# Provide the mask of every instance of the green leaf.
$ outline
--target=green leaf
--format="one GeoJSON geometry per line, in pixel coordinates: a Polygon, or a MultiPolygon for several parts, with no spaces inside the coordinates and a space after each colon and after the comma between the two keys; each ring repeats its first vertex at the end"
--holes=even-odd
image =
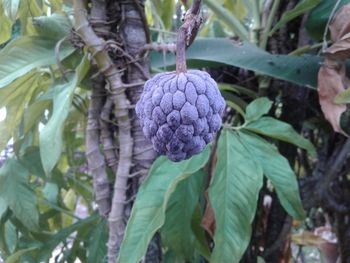
{"type": "Polygon", "coordinates": [[[4,11],[4,14],[13,21],[17,20],[16,19],[17,14],[19,6],[20,0],[3,0],[2,3],[4,11]]]}
{"type": "Polygon", "coordinates": [[[107,254],[107,252],[108,230],[107,225],[105,220],[102,220],[97,222],[97,223],[93,228],[89,236],[87,251],[87,263],[106,262],[107,254]]]}
{"type": "Polygon", "coordinates": [[[68,17],[64,15],[55,13],[54,15],[48,16],[33,17],[33,19],[32,19],[34,27],[39,35],[48,37],[54,39],[58,40],[68,35],[73,27],[73,26],[68,17]]]}
{"type": "Polygon", "coordinates": [[[58,188],[57,184],[51,182],[47,182],[45,185],[45,187],[43,189],[43,194],[46,200],[47,199],[50,203],[57,204],[57,200],[59,192],[59,188],[58,188]]]}
{"type": "Polygon", "coordinates": [[[203,167],[209,159],[210,147],[208,146],[201,154],[194,156],[190,159],[177,163],[172,162],[163,156],[158,158],[153,164],[150,170],[148,178],[140,188],[136,198],[129,221],[127,225],[125,235],[120,250],[118,262],[129,263],[138,263],[146,252],[149,243],[156,231],[162,227],[164,223],[166,210],[169,199],[179,183],[203,167]]]}
{"type": "Polygon", "coordinates": [[[0,172],[0,196],[6,203],[15,215],[25,226],[34,231],[38,230],[38,226],[39,214],[36,205],[36,198],[35,194],[29,186],[28,181],[29,177],[28,171],[18,162],[14,159],[8,159],[5,164],[1,167],[0,172]]]}
{"type": "Polygon", "coordinates": [[[321,0],[302,0],[291,10],[288,11],[284,13],[282,17],[269,33],[270,36],[283,26],[290,21],[314,8],[323,1],[321,0]]]}
{"type": "Polygon", "coordinates": [[[348,88],[344,91],[341,92],[337,94],[335,98],[335,102],[338,104],[345,104],[350,103],[350,87],[348,88]]]}
{"type": "MultiPolygon", "coordinates": [[[[322,40],[326,25],[328,21],[332,11],[335,6],[337,2],[338,1],[332,0],[323,0],[316,8],[312,10],[309,15],[306,24],[306,28],[308,32],[311,37],[317,40],[322,40]]],[[[350,1],[348,0],[340,0],[340,2],[337,9],[338,10],[343,6],[349,3],[350,3],[350,1]]]]}
{"type": "Polygon", "coordinates": [[[18,240],[16,227],[10,222],[12,221],[6,221],[4,229],[4,232],[6,241],[6,245],[10,253],[12,253],[15,251],[17,244],[17,240],[18,240]]]}
{"type": "MultiPolygon", "coordinates": [[[[317,78],[319,67],[321,61],[320,57],[307,55],[300,56],[274,55],[267,52],[250,43],[246,42],[240,43],[229,39],[211,38],[199,38],[192,44],[186,52],[187,63],[189,68],[215,67],[225,65],[229,65],[254,71],[259,74],[268,76],[284,80],[301,85],[305,85],[313,88],[317,87],[317,78]]],[[[152,67],[162,69],[171,65],[168,69],[174,68],[175,62],[175,58],[174,54],[164,54],[157,52],[151,52],[151,57],[152,67]]]]}
{"type": "Polygon", "coordinates": [[[22,249],[17,251],[6,259],[5,263],[16,263],[21,262],[20,260],[21,256],[22,256],[28,252],[38,249],[38,247],[29,247],[31,248],[22,249]]]}
{"type": "Polygon", "coordinates": [[[37,262],[48,262],[52,255],[52,251],[62,242],[65,242],[68,237],[73,233],[78,230],[90,225],[90,226],[95,224],[99,221],[100,217],[99,215],[95,214],[94,214],[84,219],[80,220],[79,220],[75,223],[63,229],[61,229],[56,233],[53,235],[51,235],[47,242],[46,241],[40,249],[37,262]]]}
{"type": "Polygon", "coordinates": [[[282,205],[288,213],[290,215],[294,218],[300,220],[304,219],[305,215],[300,197],[296,175],[290,166],[288,160],[281,155],[276,147],[263,139],[249,132],[240,132],[240,137],[253,155],[255,159],[259,162],[263,169],[265,176],[270,180],[276,191],[279,199],[282,205]]]}
{"type": "Polygon", "coordinates": [[[264,97],[260,98],[259,98],[253,101],[248,105],[246,109],[246,113],[245,118],[247,122],[255,121],[257,120],[265,114],[267,114],[269,110],[270,110],[273,103],[268,98],[264,97]]]}
{"type": "Polygon", "coordinates": [[[221,134],[219,139],[217,152],[218,160],[214,175],[209,190],[209,196],[215,216],[216,224],[214,239],[215,246],[211,258],[211,262],[216,263],[227,262],[234,263],[238,263],[249,243],[251,236],[251,223],[255,215],[259,193],[263,183],[263,172],[260,164],[255,161],[252,154],[243,143],[238,134],[230,130],[224,129],[221,134]]]}
{"type": "Polygon", "coordinates": [[[202,191],[203,181],[205,173],[201,170],[191,176],[179,182],[174,192],[172,193],[167,205],[165,222],[160,232],[163,245],[174,251],[180,261],[192,261],[195,248],[195,237],[191,227],[191,223],[194,211],[199,201],[199,198],[202,191]]]}
{"type": "MultiPolygon", "coordinates": [[[[42,37],[30,36],[24,36],[15,39],[5,46],[0,52],[0,88],[6,86],[16,79],[24,75],[33,69],[38,67],[50,65],[56,63],[55,50],[56,41],[52,39],[42,37]]],[[[73,53],[74,49],[71,45],[62,45],[60,50],[59,59],[62,59],[73,53]]]]}
{"type": "Polygon", "coordinates": [[[0,151],[2,151],[7,144],[10,138],[13,137],[16,132],[16,128],[18,127],[22,120],[22,118],[26,108],[26,104],[28,103],[37,87],[37,76],[32,72],[18,79],[5,88],[0,89],[0,95],[2,99],[0,102],[0,107],[6,106],[6,118],[0,125],[0,151]]]}
{"type": "Polygon", "coordinates": [[[210,257],[211,253],[209,249],[207,240],[205,232],[201,225],[202,217],[202,215],[199,204],[197,207],[194,212],[192,219],[192,230],[196,238],[195,242],[195,246],[201,256],[202,256],[209,262],[211,262],[210,257]]]}
{"type": "Polygon", "coordinates": [[[8,207],[4,199],[0,196],[0,220],[1,218],[6,211],[8,207]]]}
{"type": "Polygon", "coordinates": [[[236,16],[223,7],[218,1],[210,0],[204,0],[203,2],[226,24],[231,31],[231,32],[235,34],[243,40],[248,40],[249,38],[249,33],[248,31],[243,25],[236,17],[236,16]]]}
{"type": "Polygon", "coordinates": [[[12,27],[13,23],[10,18],[4,15],[1,15],[4,13],[2,9],[4,8],[2,6],[0,2],[0,33],[1,31],[0,38],[0,44],[2,44],[6,42],[11,38],[12,32],[12,27]]]}
{"type": "Polygon", "coordinates": [[[287,123],[278,120],[271,117],[263,117],[255,121],[247,124],[244,128],[250,131],[283,141],[293,144],[299,147],[308,151],[312,156],[316,156],[316,152],[315,148],[310,141],[306,139],[296,132],[292,126],[287,123]]]}
{"type": "Polygon", "coordinates": [[[63,148],[63,133],[64,123],[69,113],[72,102],[74,91],[79,82],[87,74],[89,62],[86,56],[85,56],[74,74],[68,75],[68,82],[54,83],[52,89],[54,89],[53,112],[51,117],[40,133],[40,153],[43,166],[46,175],[49,175],[59,159],[63,148]]]}

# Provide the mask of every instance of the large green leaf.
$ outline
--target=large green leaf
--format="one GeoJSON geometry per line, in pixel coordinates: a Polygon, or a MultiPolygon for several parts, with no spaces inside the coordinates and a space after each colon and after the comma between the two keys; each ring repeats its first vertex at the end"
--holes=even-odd
{"type": "MultiPolygon", "coordinates": [[[[306,30],[307,28],[309,35],[318,40],[322,40],[326,25],[328,21],[332,11],[338,1],[332,0],[323,0],[310,14],[306,23],[306,30]]],[[[350,3],[350,1],[348,0],[340,0],[340,2],[337,9],[338,9],[345,5],[346,4],[350,3]]]]}
{"type": "Polygon", "coordinates": [[[265,114],[267,114],[270,109],[272,105],[272,101],[265,97],[263,97],[255,100],[248,105],[246,109],[246,113],[245,118],[247,122],[255,121],[265,114]]]}
{"type": "Polygon", "coordinates": [[[64,79],[59,83],[54,83],[51,88],[54,89],[53,108],[53,112],[51,117],[40,133],[40,153],[43,166],[45,172],[48,176],[59,159],[63,148],[62,137],[63,133],[64,123],[69,113],[72,102],[74,91],[79,82],[86,74],[89,68],[89,63],[86,56],[85,56],[74,74],[69,74],[67,83],[64,79]]]}
{"type": "MultiPolygon", "coordinates": [[[[33,69],[38,67],[50,65],[56,63],[55,50],[56,42],[57,41],[49,38],[32,36],[24,36],[16,39],[7,44],[4,49],[1,50],[0,55],[0,88],[1,88],[11,83],[11,82],[27,73],[33,69]]],[[[71,54],[75,49],[71,46],[66,44],[61,46],[59,57],[61,60],[71,54]]]]}
{"type": "Polygon", "coordinates": [[[323,1],[321,0],[301,0],[293,9],[288,11],[284,13],[282,17],[269,33],[271,37],[271,35],[286,24],[287,23],[297,17],[307,12],[315,7],[323,1]]]}
{"type": "Polygon", "coordinates": [[[310,141],[306,139],[296,132],[290,124],[280,121],[271,117],[262,117],[256,121],[248,123],[244,128],[245,129],[252,131],[256,133],[280,140],[293,144],[299,147],[308,151],[311,155],[315,156],[316,152],[315,148],[310,141]]]}
{"type": "Polygon", "coordinates": [[[18,162],[14,159],[8,159],[5,164],[1,167],[0,172],[0,197],[3,199],[14,214],[25,226],[34,231],[38,230],[38,226],[39,214],[36,205],[36,198],[35,194],[29,186],[28,182],[29,178],[29,174],[27,170],[18,162]]]}
{"type": "Polygon", "coordinates": [[[191,159],[177,163],[171,162],[165,157],[160,157],[155,161],[150,170],[148,178],[140,188],[127,226],[125,235],[120,250],[118,262],[129,263],[138,263],[147,251],[148,245],[155,232],[163,226],[165,219],[165,215],[169,199],[179,183],[203,167],[209,159],[210,147],[209,146],[200,154],[192,157],[191,159]]]}
{"type": "MultiPolygon", "coordinates": [[[[300,56],[276,55],[271,54],[263,50],[248,42],[239,43],[229,39],[211,38],[205,38],[196,40],[187,51],[186,56],[189,67],[202,68],[205,66],[219,66],[225,64],[243,68],[257,72],[257,73],[292,82],[301,85],[305,85],[311,87],[317,87],[317,77],[320,59],[318,56],[312,56],[308,55],[300,56]]],[[[172,54],[165,54],[152,52],[151,57],[152,67],[163,69],[165,67],[175,65],[175,56],[172,54]]]]}
{"type": "Polygon", "coordinates": [[[259,162],[263,169],[265,176],[270,180],[276,191],[282,205],[291,216],[296,219],[302,220],[305,216],[300,197],[296,176],[289,164],[288,160],[283,157],[278,151],[276,147],[263,139],[251,133],[245,132],[239,132],[240,137],[244,143],[249,149],[255,159],[259,162]]]}
{"type": "Polygon", "coordinates": [[[215,216],[216,224],[214,239],[215,245],[211,259],[212,263],[238,263],[249,243],[251,235],[251,223],[255,215],[259,193],[263,183],[263,172],[260,164],[255,161],[253,154],[246,147],[237,133],[225,128],[219,138],[217,153],[218,159],[214,175],[209,190],[209,196],[215,216]]]}
{"type": "Polygon", "coordinates": [[[174,251],[180,261],[192,261],[195,248],[195,234],[192,232],[191,223],[194,212],[199,200],[200,195],[202,191],[203,181],[205,173],[201,170],[179,183],[169,199],[167,206],[165,223],[161,230],[162,243],[166,247],[174,251]]]}

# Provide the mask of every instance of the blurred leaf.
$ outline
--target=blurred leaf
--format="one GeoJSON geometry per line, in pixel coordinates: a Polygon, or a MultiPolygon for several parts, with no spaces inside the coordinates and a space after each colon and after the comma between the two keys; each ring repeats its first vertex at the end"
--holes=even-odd
{"type": "Polygon", "coordinates": [[[13,253],[15,250],[17,246],[17,234],[16,227],[10,222],[12,221],[6,221],[4,229],[6,242],[7,247],[10,253],[13,253]]]}
{"type": "Polygon", "coordinates": [[[2,0],[3,10],[4,8],[4,14],[13,21],[15,21],[17,16],[18,8],[19,8],[20,0],[2,0]]]}
{"type": "Polygon", "coordinates": [[[271,108],[273,103],[268,98],[264,97],[263,97],[255,100],[248,105],[246,109],[246,117],[245,115],[246,122],[256,121],[257,120],[264,115],[268,113],[271,108]]]}
{"type": "Polygon", "coordinates": [[[26,148],[24,153],[19,157],[19,161],[28,171],[31,175],[33,175],[44,178],[45,180],[45,173],[42,166],[41,161],[39,147],[35,146],[31,146],[26,148]]]}
{"type": "Polygon", "coordinates": [[[73,27],[68,17],[64,15],[56,13],[52,14],[54,15],[49,16],[45,16],[33,17],[32,22],[37,33],[42,36],[58,40],[63,38],[64,37],[68,36],[68,35],[73,27]]]}
{"type": "Polygon", "coordinates": [[[175,190],[171,195],[167,205],[165,220],[164,226],[160,230],[162,242],[165,246],[174,251],[179,261],[191,261],[193,258],[195,247],[195,237],[191,227],[191,221],[196,207],[199,201],[200,194],[202,190],[203,182],[206,174],[201,170],[191,176],[179,182],[175,190]]]}
{"type": "Polygon", "coordinates": [[[241,21],[243,21],[245,17],[246,18],[248,11],[244,0],[225,0],[224,2],[224,6],[235,16],[241,21]]]}
{"type": "Polygon", "coordinates": [[[290,124],[280,121],[271,117],[263,117],[255,121],[247,124],[244,129],[263,135],[280,140],[293,144],[299,147],[308,151],[312,156],[316,156],[316,151],[314,147],[311,142],[304,138],[294,130],[290,124]]]}
{"type": "Polygon", "coordinates": [[[30,105],[29,106],[24,113],[24,134],[28,133],[34,126],[39,124],[41,119],[45,112],[45,110],[49,108],[52,103],[52,102],[48,100],[43,100],[45,101],[37,101],[30,105]]]}
{"type": "Polygon", "coordinates": [[[285,25],[285,24],[299,16],[302,15],[307,12],[314,8],[324,0],[301,0],[293,9],[286,12],[283,15],[276,25],[272,29],[269,34],[270,36],[285,25]]]}
{"type": "Polygon", "coordinates": [[[84,219],[80,220],[79,220],[75,223],[67,227],[60,230],[55,234],[50,237],[48,241],[44,243],[40,250],[38,254],[38,262],[48,262],[52,255],[52,251],[63,241],[67,241],[65,240],[73,233],[78,230],[87,226],[90,226],[97,223],[96,222],[100,219],[100,215],[94,214],[84,219]]]}
{"type": "Polygon", "coordinates": [[[205,3],[216,15],[222,21],[228,26],[232,33],[233,33],[243,40],[248,40],[249,38],[249,33],[248,31],[236,16],[226,9],[220,4],[220,2],[212,0],[204,0],[203,3],[205,3]]]}
{"type": "MultiPolygon", "coordinates": [[[[0,89],[10,84],[11,82],[27,73],[33,69],[38,67],[50,65],[56,63],[55,50],[56,41],[52,39],[41,37],[33,37],[24,36],[13,40],[0,51],[0,89]]],[[[61,60],[69,55],[74,51],[73,47],[67,44],[61,46],[59,57],[61,60]]]]}
{"type": "MultiPolygon", "coordinates": [[[[317,40],[322,40],[326,25],[328,21],[332,11],[337,1],[333,0],[323,0],[315,9],[314,8],[310,14],[309,13],[308,19],[306,23],[306,28],[310,36],[317,40]]],[[[346,4],[350,2],[349,0],[340,0],[340,3],[337,9],[337,10],[346,4]]]]}
{"type": "Polygon", "coordinates": [[[344,91],[337,94],[335,98],[335,102],[339,104],[343,104],[350,103],[350,87],[348,88],[344,91]]]}
{"type": "Polygon", "coordinates": [[[8,207],[4,199],[0,196],[0,220],[2,216],[6,211],[8,207]]]}
{"type": "Polygon", "coordinates": [[[20,261],[21,255],[22,257],[25,253],[38,249],[38,247],[29,247],[31,248],[22,249],[17,251],[13,254],[8,257],[5,262],[6,263],[17,263],[22,261],[20,261]]]}
{"type": "MultiPolygon", "coordinates": [[[[69,189],[64,195],[63,200],[64,205],[68,208],[67,209],[73,213],[75,209],[77,201],[77,196],[73,189],[69,189]]],[[[66,227],[72,224],[74,218],[69,215],[64,214],[63,213],[62,218],[63,227],[66,227]]]]}
{"type": "Polygon", "coordinates": [[[158,158],[153,164],[151,168],[147,179],[140,188],[128,222],[124,238],[120,250],[118,262],[129,263],[138,263],[145,254],[149,243],[156,231],[163,226],[165,219],[165,214],[168,202],[171,195],[175,190],[179,183],[187,178],[204,166],[209,159],[210,147],[208,146],[201,154],[193,156],[191,159],[176,163],[172,162],[164,156],[158,158]]]}
{"type": "Polygon", "coordinates": [[[87,250],[87,263],[106,262],[107,262],[107,250],[108,232],[108,228],[105,220],[97,221],[97,225],[93,226],[92,230],[89,235],[89,238],[87,250]]]}
{"type": "Polygon", "coordinates": [[[217,152],[218,160],[209,190],[209,196],[215,216],[216,224],[214,239],[215,244],[211,259],[212,262],[225,262],[238,263],[249,243],[251,236],[251,223],[255,215],[260,188],[262,187],[263,179],[263,172],[261,166],[256,162],[251,154],[241,140],[238,134],[230,130],[224,129],[219,138],[217,152]]]}
{"type": "Polygon", "coordinates": [[[191,225],[192,225],[192,230],[196,238],[195,241],[195,246],[198,251],[199,251],[200,255],[204,257],[208,262],[211,262],[210,257],[211,253],[209,249],[206,235],[204,230],[201,225],[202,217],[202,216],[199,205],[197,205],[197,207],[194,212],[191,225]]]}
{"type": "Polygon", "coordinates": [[[258,98],[258,94],[254,91],[250,89],[239,85],[233,84],[222,83],[218,83],[218,84],[220,91],[232,91],[238,94],[243,94],[249,96],[249,97],[254,99],[258,98]]]}
{"type": "Polygon", "coordinates": [[[301,220],[305,219],[305,215],[300,197],[296,175],[290,166],[288,161],[279,153],[276,147],[263,139],[253,134],[245,132],[240,132],[239,135],[244,144],[249,150],[256,161],[259,162],[263,170],[265,176],[270,180],[276,191],[279,199],[284,208],[294,219],[301,220]]]}
{"type": "Polygon", "coordinates": [[[0,107],[6,106],[6,119],[0,125],[0,151],[2,151],[7,144],[10,138],[14,136],[16,132],[16,128],[18,127],[22,120],[22,118],[26,108],[26,104],[28,103],[31,98],[34,91],[37,87],[37,76],[32,72],[18,79],[5,88],[0,89],[0,95],[2,99],[0,102],[0,107]]]}
{"type": "Polygon", "coordinates": [[[58,188],[57,184],[51,182],[47,182],[45,185],[45,187],[43,189],[43,194],[44,196],[50,203],[57,204],[57,200],[59,192],[59,188],[58,188]]]}
{"type": "Polygon", "coordinates": [[[1,31],[0,38],[0,44],[2,44],[9,40],[11,38],[12,32],[12,27],[13,23],[10,18],[5,15],[3,15],[4,13],[3,6],[1,2],[0,3],[0,33],[1,31]]]}
{"type": "MultiPolygon", "coordinates": [[[[189,67],[195,68],[212,67],[220,66],[224,64],[242,68],[254,71],[259,74],[268,76],[292,82],[297,84],[315,88],[317,85],[317,77],[320,61],[320,57],[307,55],[301,56],[275,55],[269,53],[248,42],[239,43],[229,39],[211,38],[202,38],[195,41],[186,52],[186,56],[189,67]]],[[[151,52],[151,57],[152,67],[164,69],[162,68],[166,66],[173,66],[168,68],[171,69],[175,64],[175,56],[172,54],[164,54],[156,52],[151,52]]]]}
{"type": "Polygon", "coordinates": [[[59,160],[63,147],[63,138],[62,138],[64,123],[69,113],[73,97],[74,91],[80,80],[84,78],[89,68],[89,62],[86,56],[85,56],[78,67],[75,73],[68,76],[68,82],[61,81],[60,83],[54,83],[52,89],[54,89],[55,93],[53,101],[53,112],[51,117],[40,133],[40,151],[43,167],[46,174],[49,175],[51,171],[59,160]]]}
{"type": "Polygon", "coordinates": [[[5,163],[0,170],[0,197],[3,198],[16,217],[27,227],[31,230],[35,231],[38,230],[38,226],[39,214],[36,205],[36,198],[35,194],[29,186],[28,181],[29,180],[28,176],[29,176],[28,172],[19,162],[14,159],[8,159],[5,163]]]}
{"type": "Polygon", "coordinates": [[[293,243],[294,243],[300,246],[318,246],[323,244],[327,242],[327,241],[323,239],[319,236],[309,231],[305,230],[304,231],[298,234],[293,234],[291,238],[293,243]]]}

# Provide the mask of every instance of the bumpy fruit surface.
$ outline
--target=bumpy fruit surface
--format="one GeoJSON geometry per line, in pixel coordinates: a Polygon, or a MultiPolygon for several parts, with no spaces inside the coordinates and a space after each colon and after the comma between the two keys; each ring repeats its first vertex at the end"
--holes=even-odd
{"type": "Polygon", "coordinates": [[[144,135],[151,141],[155,150],[160,154],[166,155],[171,161],[181,161],[201,152],[208,143],[212,141],[216,132],[220,129],[222,122],[221,116],[225,106],[225,102],[218,89],[216,82],[205,72],[197,70],[190,70],[185,73],[178,74],[174,72],[161,73],[156,75],[145,83],[144,90],[139,101],[136,105],[136,112],[140,120],[144,135]]]}

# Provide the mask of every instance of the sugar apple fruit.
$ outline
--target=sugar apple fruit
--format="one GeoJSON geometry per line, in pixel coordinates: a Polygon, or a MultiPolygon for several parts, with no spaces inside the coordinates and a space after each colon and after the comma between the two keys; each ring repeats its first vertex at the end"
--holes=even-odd
{"type": "Polygon", "coordinates": [[[221,116],[225,106],[225,102],[218,89],[216,82],[212,79],[208,73],[197,70],[189,70],[185,73],[168,72],[157,74],[145,83],[143,92],[140,99],[136,105],[136,113],[140,120],[144,135],[152,142],[154,148],[159,154],[166,155],[171,160],[176,162],[187,159],[196,154],[200,153],[208,143],[212,141],[216,132],[220,129],[222,122],[221,116]]]}

